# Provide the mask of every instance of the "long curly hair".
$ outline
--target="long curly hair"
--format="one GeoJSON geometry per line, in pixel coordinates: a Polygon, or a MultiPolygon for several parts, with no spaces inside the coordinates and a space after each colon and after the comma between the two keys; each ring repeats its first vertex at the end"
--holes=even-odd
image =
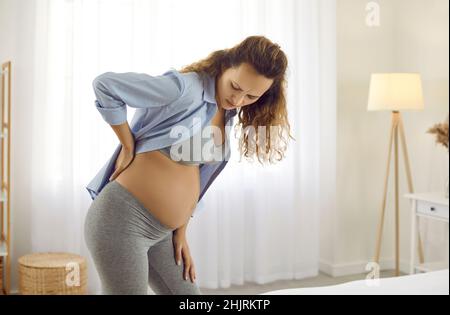
{"type": "Polygon", "coordinates": [[[239,108],[238,113],[239,122],[235,125],[235,137],[239,131],[239,145],[240,157],[244,156],[253,161],[255,154],[260,163],[267,162],[282,161],[288,146],[289,137],[295,140],[290,133],[290,126],[288,119],[287,107],[285,90],[287,86],[286,73],[288,62],[286,55],[279,46],[263,36],[250,36],[232,48],[214,51],[206,58],[182,68],[179,72],[183,73],[190,72],[196,72],[201,76],[208,75],[217,79],[221,76],[223,72],[232,67],[238,67],[243,63],[249,63],[261,75],[274,80],[268,91],[253,104],[239,108]]]}

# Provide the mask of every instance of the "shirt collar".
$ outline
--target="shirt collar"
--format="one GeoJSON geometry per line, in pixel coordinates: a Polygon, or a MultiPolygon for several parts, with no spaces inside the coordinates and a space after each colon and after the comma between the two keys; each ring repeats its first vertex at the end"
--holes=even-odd
{"type": "MultiPolygon", "coordinates": [[[[203,94],[203,100],[209,103],[215,104],[217,107],[217,103],[215,97],[215,77],[209,76],[211,75],[206,74],[204,77],[203,82],[204,93],[203,94]]],[[[233,109],[229,110],[225,110],[225,115],[228,117],[233,117],[238,114],[237,113],[237,109],[233,109]]]]}

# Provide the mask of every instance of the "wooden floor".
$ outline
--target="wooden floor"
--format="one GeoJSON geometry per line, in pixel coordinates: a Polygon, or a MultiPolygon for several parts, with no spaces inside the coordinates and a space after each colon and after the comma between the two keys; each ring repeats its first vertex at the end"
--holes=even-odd
{"type": "MultiPolygon", "coordinates": [[[[270,291],[284,289],[307,287],[314,287],[334,285],[351,281],[366,279],[366,274],[361,274],[334,278],[322,273],[317,277],[301,280],[295,280],[277,281],[262,285],[251,283],[247,283],[242,286],[231,286],[230,288],[222,289],[212,289],[200,288],[202,294],[207,295],[247,295],[258,294],[270,291]]],[[[394,271],[384,271],[379,275],[383,278],[394,276],[394,271]]]]}

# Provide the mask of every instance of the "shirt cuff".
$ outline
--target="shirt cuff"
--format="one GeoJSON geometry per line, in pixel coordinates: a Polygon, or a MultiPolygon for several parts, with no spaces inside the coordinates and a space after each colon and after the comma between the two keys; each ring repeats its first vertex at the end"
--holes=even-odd
{"type": "Polygon", "coordinates": [[[100,103],[96,100],[95,99],[95,104],[98,111],[99,111],[103,118],[108,124],[113,125],[119,125],[125,123],[127,120],[127,114],[126,105],[124,106],[113,108],[108,108],[102,107],[100,103]]]}

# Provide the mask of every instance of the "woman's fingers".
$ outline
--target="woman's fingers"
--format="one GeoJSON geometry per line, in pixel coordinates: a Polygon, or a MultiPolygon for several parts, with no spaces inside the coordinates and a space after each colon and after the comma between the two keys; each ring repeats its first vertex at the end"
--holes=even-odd
{"type": "Polygon", "coordinates": [[[128,161],[123,167],[121,166],[118,167],[113,173],[110,177],[109,180],[111,181],[113,180],[123,171],[131,164],[132,160],[132,159],[128,161]]]}
{"type": "Polygon", "coordinates": [[[193,283],[194,281],[194,279],[192,275],[193,269],[193,263],[190,254],[189,250],[187,248],[183,248],[182,252],[184,263],[184,280],[188,280],[189,277],[193,283]]]}
{"type": "Polygon", "coordinates": [[[111,181],[115,179],[124,169],[125,168],[119,168],[115,170],[111,176],[109,180],[111,181]]]}
{"type": "Polygon", "coordinates": [[[190,272],[190,277],[192,282],[195,282],[196,275],[195,273],[195,269],[193,263],[191,263],[190,272]]]}
{"type": "Polygon", "coordinates": [[[177,265],[181,265],[181,263],[182,253],[181,255],[182,248],[181,246],[177,246],[175,250],[175,260],[177,265]]]}
{"type": "Polygon", "coordinates": [[[190,253],[189,248],[185,242],[179,242],[174,239],[174,244],[175,258],[177,265],[180,265],[182,260],[183,262],[183,279],[187,281],[189,277],[191,281],[191,282],[195,282],[196,275],[193,262],[190,253]]]}
{"type": "Polygon", "coordinates": [[[109,181],[111,181],[115,179],[118,174],[118,170],[116,170],[111,176],[109,179],[109,181]]]}

